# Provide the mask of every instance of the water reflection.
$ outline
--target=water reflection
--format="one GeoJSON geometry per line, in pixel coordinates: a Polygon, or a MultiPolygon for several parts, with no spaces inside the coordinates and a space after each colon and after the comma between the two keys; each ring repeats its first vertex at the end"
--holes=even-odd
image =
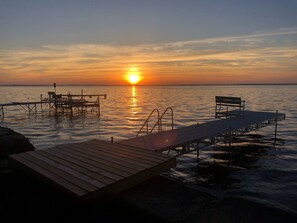
{"type": "MultiPolygon", "coordinates": [[[[222,143],[219,148],[203,149],[200,154],[201,159],[197,161],[195,153],[180,157],[176,168],[168,174],[183,181],[189,181],[205,188],[240,188],[228,190],[232,196],[237,193],[244,193],[251,197],[268,202],[277,203],[295,210],[297,205],[297,191],[296,187],[297,177],[296,125],[297,119],[297,86],[290,85],[276,86],[239,86],[233,85],[231,86],[118,86],[84,86],[83,88],[90,94],[104,93],[108,94],[108,99],[102,102],[101,119],[89,112],[87,119],[72,119],[73,124],[69,125],[67,117],[60,117],[56,121],[53,116],[47,117],[47,113],[34,119],[30,118],[17,108],[9,108],[4,121],[0,121],[0,125],[9,127],[29,138],[37,149],[52,147],[56,144],[70,143],[95,139],[110,140],[110,136],[114,136],[116,141],[134,137],[149,113],[155,108],[163,109],[169,106],[174,106],[174,123],[176,127],[192,125],[198,122],[202,123],[214,119],[214,95],[240,96],[248,102],[246,110],[272,111],[276,109],[287,114],[287,119],[279,123],[279,134],[274,148],[274,127],[267,127],[256,132],[260,135],[251,135],[246,138],[242,137],[232,146],[230,155],[222,143]]],[[[11,101],[24,101],[28,96],[33,100],[39,100],[40,93],[51,91],[53,87],[13,87],[0,87],[0,103],[5,103],[11,101]]],[[[60,91],[69,92],[80,94],[82,86],[62,86],[60,91]]]]}
{"type": "Polygon", "coordinates": [[[131,87],[132,93],[132,97],[135,98],[136,96],[136,87],[134,86],[131,87]]]}
{"type": "Polygon", "coordinates": [[[129,122],[131,124],[135,124],[139,117],[137,117],[141,109],[139,105],[138,104],[137,90],[135,86],[131,86],[131,94],[129,104],[130,115],[129,122]]]}
{"type": "Polygon", "coordinates": [[[241,187],[239,183],[246,177],[244,174],[239,176],[234,174],[239,171],[246,170],[255,170],[265,168],[265,162],[258,162],[260,158],[262,160],[270,159],[271,155],[269,153],[273,148],[274,140],[259,134],[249,134],[238,137],[232,144],[230,148],[227,144],[221,143],[216,145],[202,150],[202,157],[198,161],[195,157],[195,154],[190,154],[178,158],[178,165],[175,169],[171,171],[171,176],[178,178],[185,178],[186,180],[195,184],[209,188],[222,188],[227,189],[241,187]]]}

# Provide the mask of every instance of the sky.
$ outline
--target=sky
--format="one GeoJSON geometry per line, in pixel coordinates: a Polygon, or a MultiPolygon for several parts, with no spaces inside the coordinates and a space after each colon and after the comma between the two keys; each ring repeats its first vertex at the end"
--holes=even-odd
{"type": "Polygon", "coordinates": [[[97,0],[0,0],[0,84],[50,84],[54,82],[63,84],[126,85],[125,76],[132,72],[142,76],[140,85],[198,84],[297,83],[297,0],[179,0],[109,0],[105,1],[97,0]]]}

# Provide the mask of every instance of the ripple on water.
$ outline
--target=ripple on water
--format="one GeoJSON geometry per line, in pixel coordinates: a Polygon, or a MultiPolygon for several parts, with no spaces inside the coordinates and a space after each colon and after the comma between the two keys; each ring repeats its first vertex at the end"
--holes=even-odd
{"type": "MultiPolygon", "coordinates": [[[[59,144],[76,142],[93,139],[109,140],[113,136],[115,141],[134,137],[146,118],[155,107],[161,111],[170,106],[174,108],[174,126],[178,127],[206,122],[214,119],[214,96],[219,95],[242,96],[247,102],[247,108],[251,110],[268,110],[273,111],[278,110],[285,113],[287,117],[285,121],[279,122],[277,140],[274,139],[274,127],[269,127],[238,138],[230,148],[224,144],[202,149],[198,161],[195,153],[179,157],[177,166],[165,175],[194,185],[211,193],[219,192],[224,196],[234,196],[246,198],[284,209],[294,211],[297,206],[297,153],[296,148],[297,124],[297,86],[170,86],[166,87],[150,86],[123,87],[73,86],[61,86],[60,90],[64,92],[80,93],[81,88],[84,88],[84,92],[89,94],[106,93],[108,96],[106,100],[102,100],[101,113],[100,117],[93,112],[83,116],[76,113],[72,120],[69,115],[56,116],[46,110],[36,116],[30,116],[18,107],[11,107],[7,111],[5,119],[1,121],[1,126],[7,126],[27,136],[38,149],[48,148],[59,144]]],[[[40,95],[52,91],[51,87],[34,87],[30,88],[18,87],[0,87],[1,103],[12,101],[24,101],[30,98],[38,100],[40,95]]],[[[170,117],[166,116],[164,123],[170,124],[170,117]]],[[[155,121],[151,119],[150,128],[155,121]]]]}

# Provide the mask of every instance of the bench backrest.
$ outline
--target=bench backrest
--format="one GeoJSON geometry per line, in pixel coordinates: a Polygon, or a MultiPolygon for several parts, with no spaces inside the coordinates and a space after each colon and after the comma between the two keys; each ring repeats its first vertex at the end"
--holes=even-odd
{"type": "Polygon", "coordinates": [[[56,93],[54,92],[48,92],[49,98],[51,99],[55,98],[56,93]]]}
{"type": "Polygon", "coordinates": [[[221,105],[225,104],[240,105],[238,106],[242,105],[242,101],[243,102],[240,97],[229,97],[221,96],[217,96],[215,97],[216,103],[217,104],[223,104],[221,105]]]}

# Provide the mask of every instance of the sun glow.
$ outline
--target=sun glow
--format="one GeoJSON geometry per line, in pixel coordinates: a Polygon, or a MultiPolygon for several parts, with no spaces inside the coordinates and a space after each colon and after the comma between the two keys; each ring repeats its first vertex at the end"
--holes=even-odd
{"type": "Polygon", "coordinates": [[[134,85],[140,82],[141,78],[140,74],[138,70],[139,69],[132,67],[134,68],[130,68],[125,78],[130,84],[134,85]]]}

